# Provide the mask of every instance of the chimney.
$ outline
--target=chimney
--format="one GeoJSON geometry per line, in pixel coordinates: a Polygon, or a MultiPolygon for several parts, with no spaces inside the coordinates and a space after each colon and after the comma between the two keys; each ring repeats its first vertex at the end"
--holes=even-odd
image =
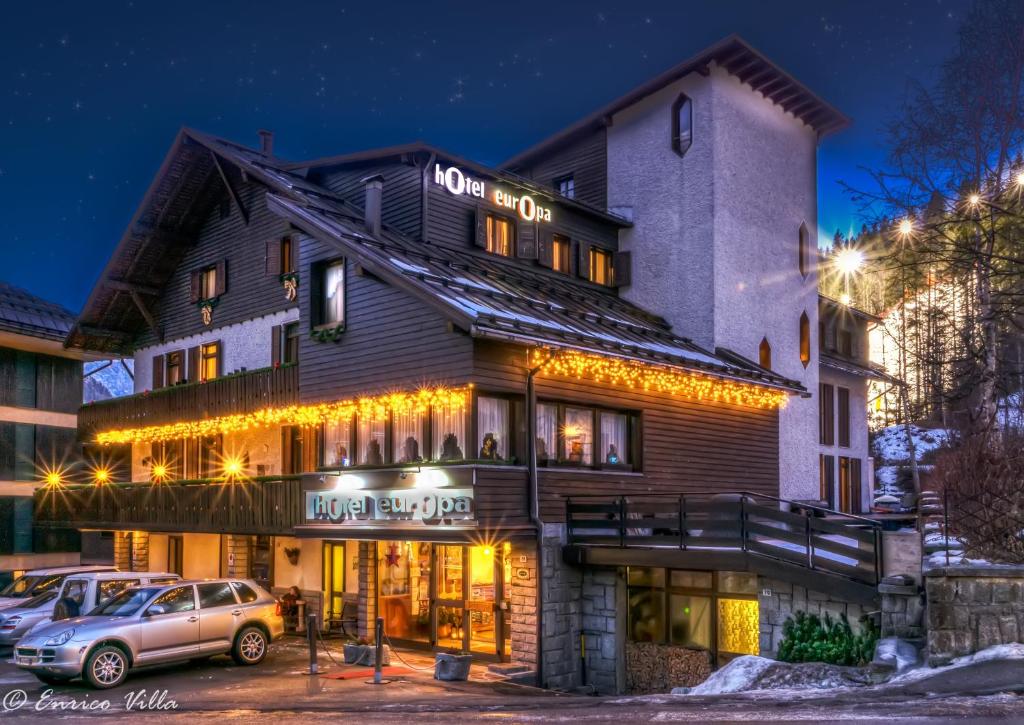
{"type": "Polygon", "coordinates": [[[273,140],[274,136],[273,131],[261,129],[257,132],[260,138],[260,149],[261,153],[267,156],[273,156],[273,140]]]}
{"type": "Polygon", "coordinates": [[[364,223],[370,233],[376,235],[380,232],[381,226],[382,198],[383,176],[378,174],[363,178],[362,182],[365,186],[364,223]]]}

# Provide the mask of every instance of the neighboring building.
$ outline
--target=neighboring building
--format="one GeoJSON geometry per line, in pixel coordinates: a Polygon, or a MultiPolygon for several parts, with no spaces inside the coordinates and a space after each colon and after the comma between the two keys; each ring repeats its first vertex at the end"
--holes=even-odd
{"type": "MultiPolygon", "coordinates": [[[[775,651],[785,613],[813,587],[832,611],[856,613],[875,598],[880,553],[870,530],[827,539],[845,520],[820,520],[778,498],[789,490],[814,500],[813,440],[801,430],[817,384],[817,305],[803,224],[813,230],[813,139],[842,118],[735,38],[675,73],[686,83],[712,78],[709,98],[694,90],[693,113],[755,121],[750,133],[790,135],[804,178],[779,157],[756,172],[793,181],[757,187],[802,195],[757,237],[752,216],[729,219],[728,195],[702,221],[715,245],[704,328],[694,328],[676,296],[659,300],[652,269],[671,259],[678,289],[698,280],[676,253],[678,230],[648,226],[648,213],[609,214],[603,150],[564,162],[557,177],[532,182],[419,143],[291,164],[273,156],[269,134],[258,151],[187,129],[180,133],[67,340],[73,348],[134,357],[136,394],[83,407],[81,436],[124,461],[116,491],[84,487],[56,498],[39,494],[51,524],[118,530],[114,555],[122,568],[176,570],[188,577],[251,575],[278,591],[295,584],[325,621],[355,617],[359,635],[371,638],[376,615],[394,642],[458,651],[527,665],[546,686],[569,687],[585,679],[605,692],[651,688],[630,661],[656,656],[698,677],[734,655],[775,651]],[[760,100],[749,109],[723,70],[755,71],[811,129],[760,100]],[[745,274],[726,241],[733,234],[749,245],[778,244],[790,262],[751,249],[745,274]],[[766,326],[773,306],[792,326],[740,333],[733,309],[766,326]],[[719,292],[715,286],[744,284],[786,299],[777,305],[719,292]],[[793,241],[775,236],[793,222],[793,241]],[[780,451],[780,441],[802,446],[799,452],[780,451]]],[[[697,152],[727,131],[712,126],[705,135],[674,133],[676,144],[697,152]]],[[[731,164],[702,171],[712,179],[730,175],[731,164]]],[[[649,173],[669,173],[659,161],[649,173]]]]}
{"type": "Polygon", "coordinates": [[[0,584],[26,570],[41,567],[79,564],[79,533],[73,528],[36,529],[33,524],[33,492],[44,484],[47,471],[63,476],[79,461],[76,430],[78,409],[82,402],[82,354],[64,349],[63,342],[74,321],[74,315],[58,305],[39,298],[6,282],[0,282],[0,584]]]}

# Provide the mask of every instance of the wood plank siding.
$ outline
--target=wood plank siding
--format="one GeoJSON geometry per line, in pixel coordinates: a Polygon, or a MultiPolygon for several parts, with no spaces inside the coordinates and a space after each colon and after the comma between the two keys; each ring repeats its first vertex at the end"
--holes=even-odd
{"type": "Polygon", "coordinates": [[[82,401],[82,362],[70,359],[0,347],[0,405],[8,406],[33,407],[42,410],[75,414],[82,401]]]}
{"type": "Polygon", "coordinates": [[[394,162],[338,168],[315,174],[311,179],[324,186],[351,203],[359,210],[364,208],[365,190],[363,179],[376,174],[383,175],[382,223],[393,228],[414,239],[421,238],[422,177],[420,169],[412,165],[394,162]]]}
{"type": "MultiPolygon", "coordinates": [[[[244,184],[238,181],[240,197],[249,214],[249,225],[245,224],[236,206],[231,202],[226,218],[221,219],[221,205],[214,205],[203,224],[196,243],[190,247],[168,282],[154,309],[158,324],[162,327],[166,339],[170,340],[200,333],[206,330],[196,304],[191,301],[191,276],[193,271],[226,261],[226,288],[214,307],[212,328],[240,322],[287,309],[295,304],[287,301],[278,276],[267,273],[266,260],[267,241],[289,235],[289,224],[266,208],[264,188],[254,183],[244,184]]],[[[135,347],[145,347],[157,343],[154,333],[146,327],[140,334],[135,347]]]]}
{"type": "Polygon", "coordinates": [[[602,128],[572,143],[553,150],[531,166],[512,170],[521,175],[545,186],[553,187],[555,181],[569,175],[573,175],[575,194],[575,199],[603,210],[607,208],[607,173],[606,130],[602,128]]]}

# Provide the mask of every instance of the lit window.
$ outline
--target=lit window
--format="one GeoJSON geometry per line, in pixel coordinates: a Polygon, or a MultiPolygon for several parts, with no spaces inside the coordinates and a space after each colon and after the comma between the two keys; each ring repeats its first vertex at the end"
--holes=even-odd
{"type": "Polygon", "coordinates": [[[382,465],[384,461],[385,437],[385,418],[359,416],[357,427],[357,463],[367,465],[382,465]]]}
{"type": "Polygon", "coordinates": [[[563,427],[563,449],[562,460],[572,464],[589,465],[593,464],[593,411],[588,409],[566,407],[565,412],[565,421],[563,427]]]}
{"type": "Polygon", "coordinates": [[[325,466],[348,466],[352,464],[350,452],[351,444],[352,419],[349,417],[334,421],[329,421],[324,424],[324,444],[323,453],[325,466]]]}
{"type": "Polygon", "coordinates": [[[323,284],[323,297],[322,324],[331,325],[341,325],[344,321],[344,279],[345,263],[343,259],[327,265],[324,269],[323,284]]]}
{"type": "Polygon", "coordinates": [[[488,214],[486,218],[486,239],[485,247],[486,251],[503,256],[512,256],[515,242],[515,226],[512,220],[504,217],[488,214]]]}
{"type": "Polygon", "coordinates": [[[575,195],[574,178],[571,174],[557,179],[553,182],[555,187],[561,195],[567,198],[573,199],[575,195]]]}
{"type": "Polygon", "coordinates": [[[217,295],[217,270],[216,266],[212,266],[200,271],[200,299],[205,300],[214,299],[217,295]]]}
{"type": "Polygon", "coordinates": [[[620,465],[629,463],[628,436],[628,415],[620,413],[602,412],[600,416],[600,436],[601,440],[600,453],[600,463],[610,465],[620,465]]]}
{"type": "Polygon", "coordinates": [[[811,358],[810,323],[806,311],[801,314],[799,325],[800,345],[800,359],[802,364],[805,368],[809,365],[811,358]]]}
{"type": "Polygon", "coordinates": [[[287,236],[281,239],[280,248],[280,272],[284,274],[295,272],[294,247],[292,237],[287,236]]]}
{"type": "Polygon", "coordinates": [[[166,362],[166,385],[171,386],[184,381],[184,351],[175,351],[167,353],[166,362]]]}
{"type": "Polygon", "coordinates": [[[589,253],[589,274],[588,279],[592,282],[602,285],[609,286],[612,284],[613,275],[612,268],[612,253],[608,251],[591,247],[589,253]]]}
{"type": "Polygon", "coordinates": [[[550,459],[556,459],[558,435],[558,406],[551,404],[537,403],[536,457],[538,462],[545,462],[550,459]]]}
{"type": "Polygon", "coordinates": [[[392,418],[392,461],[396,463],[415,463],[423,460],[422,440],[424,417],[422,413],[412,410],[404,412],[394,412],[392,418]]]}
{"type": "Polygon", "coordinates": [[[215,379],[218,375],[220,367],[220,345],[218,341],[201,345],[200,380],[205,381],[215,379]]]}
{"type": "Polygon", "coordinates": [[[479,451],[478,458],[485,460],[506,460],[509,456],[509,401],[505,399],[480,396],[477,401],[478,409],[477,427],[479,439],[479,451]]]}
{"type": "Polygon", "coordinates": [[[762,368],[771,369],[772,365],[771,347],[766,337],[762,339],[762,340],[759,346],[759,363],[762,368]]]}
{"type": "Polygon", "coordinates": [[[463,447],[466,441],[466,411],[458,405],[435,405],[432,409],[432,420],[433,456],[436,460],[443,461],[461,460],[465,458],[463,447]]]}
{"type": "Polygon", "coordinates": [[[671,145],[673,150],[680,156],[684,155],[692,144],[692,102],[686,95],[680,95],[672,107],[672,134],[671,145]]]}
{"type": "Polygon", "coordinates": [[[570,274],[570,254],[571,244],[569,238],[562,235],[553,235],[551,245],[551,268],[555,271],[566,274],[570,274]]]}

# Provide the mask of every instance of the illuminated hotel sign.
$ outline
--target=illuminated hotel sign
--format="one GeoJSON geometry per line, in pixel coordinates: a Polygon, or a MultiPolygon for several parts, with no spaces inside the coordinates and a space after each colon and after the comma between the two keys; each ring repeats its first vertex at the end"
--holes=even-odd
{"type": "Polygon", "coordinates": [[[306,495],[306,521],[346,525],[364,525],[382,522],[404,522],[428,526],[468,524],[474,520],[473,488],[415,489],[389,490],[354,490],[308,491],[306,495]]]}
{"type": "Polygon", "coordinates": [[[551,222],[551,210],[537,203],[531,195],[517,195],[501,189],[489,187],[487,182],[467,176],[459,168],[452,166],[445,169],[439,164],[435,164],[434,179],[435,183],[445,187],[451,194],[468,196],[488,200],[500,207],[515,211],[524,221],[551,222]]]}

